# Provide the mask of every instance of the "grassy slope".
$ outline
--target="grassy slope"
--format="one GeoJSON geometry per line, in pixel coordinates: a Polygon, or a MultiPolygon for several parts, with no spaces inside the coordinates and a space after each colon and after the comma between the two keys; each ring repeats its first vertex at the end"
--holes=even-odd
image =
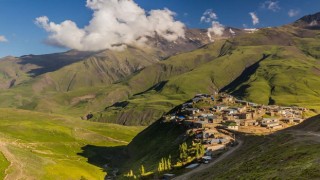
{"type": "MultiPolygon", "coordinates": [[[[167,78],[160,79],[167,82],[157,89],[152,89],[141,94],[133,96],[128,100],[129,104],[124,107],[115,107],[107,109],[99,120],[130,124],[143,123],[149,123],[160,117],[166,111],[190,98],[196,93],[204,92],[209,93],[215,90],[226,90],[239,97],[260,103],[269,104],[294,105],[303,106],[317,110],[320,109],[319,99],[320,87],[318,75],[320,67],[316,54],[320,51],[316,47],[316,41],[310,41],[310,37],[318,38],[318,31],[303,30],[290,27],[282,27],[284,28],[264,29],[252,34],[245,34],[236,38],[227,46],[223,46],[219,51],[220,56],[200,65],[189,71],[186,71],[167,78]],[[264,55],[271,55],[256,65],[253,72],[246,72],[250,66],[262,59],[264,55]],[[233,87],[226,86],[233,81],[233,87]],[[237,79],[240,75],[242,79],[237,79]],[[310,51],[312,56],[307,53],[310,51]]],[[[152,86],[161,80],[154,81],[153,74],[155,66],[148,67],[153,71],[143,71],[140,73],[148,72],[149,75],[139,81],[134,80],[139,74],[128,81],[139,85],[143,82],[152,86]]],[[[182,56],[173,56],[170,60],[180,62],[180,57],[184,58],[186,62],[196,54],[201,49],[186,54],[188,58],[182,56]]],[[[162,78],[165,73],[155,76],[162,78]]]]}
{"type": "Polygon", "coordinates": [[[215,44],[208,45],[201,49],[171,57],[166,60],[146,68],[131,78],[126,82],[122,83],[119,89],[126,89],[130,96],[129,99],[124,98],[123,100],[128,100],[129,105],[124,108],[120,107],[111,107],[106,109],[105,111],[98,115],[97,120],[107,122],[115,122],[123,124],[124,122],[129,125],[136,124],[141,124],[145,125],[154,122],[155,119],[159,118],[162,114],[183,101],[189,97],[182,94],[178,94],[179,98],[173,98],[159,93],[165,84],[172,78],[191,71],[213,60],[218,57],[221,51],[221,47],[225,44],[225,41],[220,41],[215,44]]]}
{"type": "Polygon", "coordinates": [[[319,136],[311,135],[307,133],[311,132],[319,132],[320,128],[320,118],[318,115],[317,117],[311,118],[302,124],[292,128],[291,130],[299,130],[297,131],[289,131],[285,130],[269,136],[251,136],[245,137],[245,141],[242,147],[237,152],[213,167],[202,172],[194,175],[198,179],[278,179],[320,179],[320,154],[319,150],[320,146],[319,136]]]}
{"type": "Polygon", "coordinates": [[[26,72],[36,68],[38,67],[35,65],[26,65],[24,66],[18,63],[22,60],[20,60],[16,58],[10,57],[11,58],[4,59],[0,61],[0,89],[6,89],[10,87],[10,85],[17,84],[19,84],[23,82],[31,79],[30,75],[26,72]],[[14,84],[13,82],[14,80],[14,84]]]}
{"type": "MultiPolygon", "coordinates": [[[[1,142],[5,143],[10,153],[12,153],[21,166],[17,167],[11,166],[9,172],[15,172],[17,168],[23,168],[23,175],[27,177],[35,177],[41,179],[80,179],[81,176],[91,179],[102,179],[105,174],[101,169],[88,163],[86,158],[81,156],[80,154],[88,144],[98,146],[110,147],[117,146],[123,146],[130,142],[132,139],[142,128],[138,127],[125,127],[117,125],[94,123],[63,116],[53,115],[20,110],[4,109],[0,109],[0,136],[1,142]]],[[[106,158],[100,157],[101,160],[105,160],[104,164],[108,163],[106,158]]],[[[108,156],[105,154],[99,156],[108,156]]],[[[87,153],[86,156],[91,157],[87,153]]]]}
{"type": "Polygon", "coordinates": [[[86,59],[80,62],[72,64],[73,65],[66,66],[59,70],[51,73],[46,74],[46,76],[40,78],[33,86],[35,88],[40,91],[46,91],[51,90],[55,91],[66,92],[79,89],[79,88],[88,87],[102,86],[109,85],[115,82],[120,81],[124,79],[132,74],[137,71],[158,61],[158,58],[155,54],[154,50],[147,48],[143,50],[135,47],[129,47],[123,51],[108,51],[102,52],[86,59]]]}
{"type": "MultiPolygon", "coordinates": [[[[196,93],[203,92],[212,92],[216,90],[226,90],[242,98],[261,103],[269,104],[297,105],[315,109],[319,109],[319,77],[320,71],[317,55],[320,52],[318,48],[319,31],[304,30],[288,26],[277,28],[266,28],[251,34],[244,34],[228,41],[221,40],[190,52],[173,56],[165,60],[145,68],[135,73],[118,83],[112,84],[118,78],[106,80],[104,75],[100,73],[98,66],[90,65],[89,72],[85,73],[87,66],[82,63],[75,63],[60,70],[44,75],[41,81],[36,80],[28,82],[8,91],[1,91],[0,107],[16,107],[26,109],[72,115],[78,117],[91,111],[97,112],[94,121],[111,122],[129,125],[135,125],[139,124],[146,125],[150,124],[160,117],[163,113],[190,98],[196,93]],[[71,81],[72,75],[65,79],[63,71],[76,73],[76,69],[83,73],[78,73],[76,80],[71,81]],[[127,101],[128,103],[125,107],[117,106],[112,106],[115,102],[127,101]],[[267,54],[271,56],[258,63],[254,64],[267,54]],[[254,68],[253,72],[246,72],[249,68],[254,68]],[[40,94],[41,89],[46,91],[40,94]],[[64,92],[70,87],[69,92],[64,92]],[[93,76],[97,78],[87,78],[93,76]],[[242,79],[238,80],[239,75],[242,79]],[[96,79],[92,81],[87,79],[96,79]],[[233,86],[229,86],[231,82],[233,86]]],[[[120,56],[117,66],[125,62],[122,57],[127,56],[127,52],[116,56],[120,56]]],[[[101,61],[100,67],[106,69],[110,66],[107,62],[101,61]]],[[[129,49],[130,53],[143,55],[141,51],[129,49]]],[[[109,78],[116,74],[110,70],[109,78]]],[[[87,60],[92,64],[95,60],[87,60]]]]}
{"type": "MultiPolygon", "coordinates": [[[[218,57],[206,63],[204,63],[189,71],[168,78],[162,87],[158,89],[152,89],[141,94],[136,95],[130,98],[126,107],[117,107],[109,108],[104,112],[102,114],[100,120],[104,120],[108,121],[121,123],[126,122],[126,124],[147,123],[151,123],[160,117],[161,115],[177,105],[193,97],[195,93],[211,93],[225,86],[239,76],[245,68],[250,66],[263,58],[263,54],[269,51],[273,47],[269,46],[262,46],[254,47],[250,46],[233,48],[230,42],[228,43],[228,47],[224,56],[218,57]]],[[[219,49],[219,53],[224,51],[219,49]]],[[[193,57],[190,54],[189,57],[193,57]]]]}
{"type": "MultiPolygon", "coordinates": [[[[1,90],[0,87],[1,94],[7,95],[0,98],[3,100],[0,104],[1,107],[16,107],[26,109],[67,114],[70,115],[79,114],[86,107],[92,110],[103,109],[104,104],[108,104],[104,101],[97,105],[102,98],[97,96],[103,96],[108,100],[106,91],[110,90],[111,91],[118,87],[117,86],[109,87],[111,84],[124,79],[137,71],[158,61],[156,54],[153,49],[149,49],[147,48],[142,50],[134,47],[130,47],[124,51],[107,51],[96,54],[82,61],[73,63],[65,66],[55,71],[45,73],[8,90],[1,90]],[[86,96],[89,95],[93,95],[97,97],[97,101],[93,104],[84,104],[93,99],[96,97],[89,99],[82,99],[82,96],[86,96]],[[71,110],[71,113],[65,113],[71,110]]],[[[5,63],[11,62],[13,69],[16,64],[12,61],[7,60],[0,62],[0,71],[2,67],[1,62],[5,68],[5,63]]],[[[30,71],[32,70],[26,69],[24,71],[30,71]]],[[[27,73],[24,74],[29,78],[27,73]]]]}
{"type": "Polygon", "coordinates": [[[133,169],[136,173],[141,164],[145,166],[147,171],[151,171],[155,172],[158,167],[158,162],[163,158],[168,158],[170,154],[175,164],[178,157],[178,152],[179,146],[182,142],[186,141],[185,130],[181,126],[168,123],[161,123],[159,120],[146,129],[137,135],[129,145],[128,148],[129,150],[130,158],[123,167],[123,169],[133,169]]]}
{"type": "Polygon", "coordinates": [[[306,57],[299,49],[289,46],[291,47],[275,47],[272,53],[272,57],[262,61],[256,71],[250,76],[248,80],[242,83],[240,82],[235,89],[229,89],[230,92],[240,97],[259,103],[268,104],[291,105],[297,105],[306,107],[319,109],[320,105],[319,103],[320,85],[320,77],[315,73],[316,69],[320,68],[318,61],[310,57],[306,57]]]}
{"type": "Polygon", "coordinates": [[[3,155],[4,154],[0,153],[0,179],[4,179],[5,175],[5,171],[8,167],[9,166],[9,162],[7,160],[3,155]]]}

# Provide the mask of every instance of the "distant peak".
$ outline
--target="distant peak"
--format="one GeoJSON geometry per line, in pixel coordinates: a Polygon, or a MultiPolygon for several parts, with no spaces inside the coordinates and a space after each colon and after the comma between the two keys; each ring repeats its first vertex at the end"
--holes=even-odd
{"type": "Polygon", "coordinates": [[[294,25],[306,28],[309,28],[320,27],[320,12],[317,13],[309,15],[307,15],[301,18],[294,23],[294,25]]]}

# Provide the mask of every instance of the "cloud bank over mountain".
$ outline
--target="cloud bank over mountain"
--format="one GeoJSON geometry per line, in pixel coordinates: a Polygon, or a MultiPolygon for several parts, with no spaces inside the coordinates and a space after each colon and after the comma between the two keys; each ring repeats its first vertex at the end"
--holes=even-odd
{"type": "Polygon", "coordinates": [[[207,23],[211,23],[211,28],[210,26],[207,30],[207,34],[210,40],[210,41],[214,41],[211,35],[211,33],[212,33],[217,36],[222,36],[225,29],[224,25],[223,25],[218,21],[218,17],[216,13],[211,9],[207,9],[203,14],[200,19],[200,22],[203,23],[203,22],[207,23]]]}
{"type": "Polygon", "coordinates": [[[119,48],[119,45],[125,46],[125,44],[144,44],[148,37],[154,37],[156,34],[169,41],[174,41],[181,37],[183,38],[185,34],[185,26],[182,22],[174,20],[175,13],[168,9],[146,11],[133,1],[125,0],[87,0],[87,7],[93,10],[93,16],[88,25],[82,28],[78,27],[76,23],[70,20],[66,20],[59,24],[50,21],[48,17],[44,16],[36,18],[35,23],[48,32],[47,44],[58,46],[85,51],[96,51],[106,49],[114,49],[119,48]]]}

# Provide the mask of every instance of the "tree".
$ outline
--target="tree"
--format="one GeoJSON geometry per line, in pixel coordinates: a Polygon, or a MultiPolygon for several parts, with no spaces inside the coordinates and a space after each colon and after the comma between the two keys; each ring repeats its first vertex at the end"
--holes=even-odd
{"type": "Polygon", "coordinates": [[[184,162],[186,161],[188,157],[187,149],[187,145],[184,141],[184,143],[182,143],[179,147],[180,154],[179,155],[181,161],[184,162]]]}
{"type": "Polygon", "coordinates": [[[133,177],[134,175],[132,170],[131,170],[124,176],[129,177],[133,177]]]}
{"type": "Polygon", "coordinates": [[[201,144],[200,147],[200,151],[201,149],[200,154],[203,155],[205,154],[205,149],[204,145],[201,144]]]}
{"type": "Polygon", "coordinates": [[[158,165],[158,172],[162,172],[163,171],[161,161],[160,161],[158,165]]]}
{"type": "Polygon", "coordinates": [[[164,170],[168,170],[167,161],[164,157],[163,159],[164,163],[164,170]]]}
{"type": "Polygon", "coordinates": [[[145,173],[145,169],[143,165],[141,165],[140,172],[140,173],[142,177],[145,173]]]}
{"type": "Polygon", "coordinates": [[[164,160],[164,158],[161,158],[161,160],[162,170],[165,171],[166,170],[164,160]]]}
{"type": "Polygon", "coordinates": [[[199,158],[200,155],[198,154],[200,153],[198,147],[198,146],[197,144],[195,151],[196,151],[196,155],[195,153],[196,158],[199,158]]]}
{"type": "Polygon", "coordinates": [[[172,168],[171,159],[171,155],[169,155],[169,157],[167,161],[168,170],[171,170],[172,168]]]}

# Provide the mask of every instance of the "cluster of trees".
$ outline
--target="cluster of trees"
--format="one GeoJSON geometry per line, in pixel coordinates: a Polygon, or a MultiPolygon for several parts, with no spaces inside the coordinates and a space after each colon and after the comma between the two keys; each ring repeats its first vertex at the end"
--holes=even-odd
{"type": "Polygon", "coordinates": [[[160,162],[159,163],[158,168],[158,172],[160,173],[166,171],[168,171],[172,169],[171,156],[170,154],[168,158],[162,158],[160,162]]]}
{"type": "Polygon", "coordinates": [[[203,145],[199,143],[196,143],[195,146],[194,150],[195,152],[195,157],[197,158],[201,158],[205,153],[205,149],[203,145]]]}
{"type": "Polygon", "coordinates": [[[146,174],[145,170],[144,165],[141,165],[140,169],[139,167],[139,172],[140,174],[138,176],[134,174],[133,170],[131,170],[126,174],[123,176],[135,179],[138,177],[142,177],[142,176],[146,175],[146,174]]]}
{"type": "Polygon", "coordinates": [[[189,149],[186,141],[179,146],[179,158],[182,163],[184,162],[188,162],[189,159],[197,158],[201,158],[204,154],[205,153],[205,149],[203,145],[201,143],[197,143],[193,144],[189,149]]]}
{"type": "Polygon", "coordinates": [[[185,162],[187,161],[188,157],[188,147],[186,142],[182,143],[179,147],[179,155],[180,161],[185,162]]]}
{"type": "MultiPolygon", "coordinates": [[[[158,165],[158,173],[161,173],[172,170],[174,166],[180,166],[185,164],[196,158],[200,158],[204,155],[205,151],[204,146],[200,143],[193,143],[192,146],[188,147],[187,143],[185,142],[179,146],[179,162],[175,165],[172,164],[171,154],[167,159],[166,157],[162,158],[161,159],[158,165]]],[[[147,176],[154,173],[150,172],[146,172],[143,164],[139,169],[139,174],[135,175],[133,171],[131,169],[126,175],[125,173],[125,177],[136,179],[140,177],[147,176]]]]}
{"type": "Polygon", "coordinates": [[[136,179],[136,175],[134,175],[133,170],[131,170],[125,175],[123,176],[128,177],[136,179]]]}

